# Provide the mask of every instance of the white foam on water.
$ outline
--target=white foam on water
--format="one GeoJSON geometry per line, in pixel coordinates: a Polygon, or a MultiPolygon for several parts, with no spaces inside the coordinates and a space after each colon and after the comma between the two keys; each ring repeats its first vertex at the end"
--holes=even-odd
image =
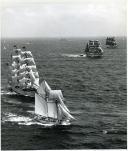
{"type": "Polygon", "coordinates": [[[27,122],[33,120],[29,117],[21,116],[16,115],[18,114],[8,113],[4,113],[5,116],[4,121],[5,123],[5,121],[16,122],[27,122]]]}
{"type": "Polygon", "coordinates": [[[14,92],[7,91],[5,90],[1,90],[1,95],[16,95],[16,93],[14,92]]]}
{"type": "Polygon", "coordinates": [[[28,122],[32,120],[33,119],[31,119],[28,117],[21,116],[19,117],[12,117],[8,118],[8,121],[13,122],[28,122]]]}
{"type": "Polygon", "coordinates": [[[33,125],[40,125],[44,127],[51,127],[55,125],[50,123],[48,124],[34,121],[29,121],[27,122],[21,122],[17,123],[20,125],[24,125],[28,126],[33,125]]]}
{"type": "Polygon", "coordinates": [[[11,117],[18,116],[16,114],[12,113],[4,112],[4,115],[7,117],[11,117]]]}
{"type": "MultiPolygon", "coordinates": [[[[24,125],[28,126],[33,125],[40,125],[44,127],[50,127],[54,126],[54,123],[43,123],[43,121],[36,121],[36,118],[32,118],[24,116],[19,115],[12,113],[4,113],[5,116],[2,120],[3,123],[7,122],[11,122],[16,123],[20,125],[24,125]]],[[[64,122],[61,124],[60,125],[66,126],[71,124],[68,122],[64,122]]],[[[28,112],[30,112],[29,110],[28,112]]],[[[32,114],[34,114],[33,112],[32,114]]]]}
{"type": "Polygon", "coordinates": [[[62,54],[62,56],[67,57],[71,57],[75,58],[80,57],[86,57],[86,55],[84,54],[62,54]]]}
{"type": "Polygon", "coordinates": [[[33,111],[27,111],[28,113],[35,114],[35,112],[33,111]]]}

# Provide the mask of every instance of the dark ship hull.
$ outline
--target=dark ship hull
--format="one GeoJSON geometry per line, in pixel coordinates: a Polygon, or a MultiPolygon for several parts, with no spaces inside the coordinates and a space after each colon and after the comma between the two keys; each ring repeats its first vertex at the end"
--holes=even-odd
{"type": "Polygon", "coordinates": [[[36,89],[23,89],[17,86],[9,85],[8,88],[10,90],[17,93],[18,94],[22,96],[26,96],[29,97],[34,98],[35,96],[36,89]]]}
{"type": "Polygon", "coordinates": [[[86,56],[90,58],[101,58],[103,55],[103,53],[99,53],[90,52],[86,53],[86,56]]]}
{"type": "Polygon", "coordinates": [[[117,45],[106,45],[108,49],[109,47],[110,49],[113,48],[111,49],[117,48],[117,45]]]}

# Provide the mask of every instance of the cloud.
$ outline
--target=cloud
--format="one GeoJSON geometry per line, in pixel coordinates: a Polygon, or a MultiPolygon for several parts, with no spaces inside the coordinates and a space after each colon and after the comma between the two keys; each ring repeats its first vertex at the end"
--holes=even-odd
{"type": "Polygon", "coordinates": [[[92,0],[88,1],[88,0],[84,2],[86,3],[69,3],[63,4],[65,3],[57,4],[58,3],[52,4],[46,4],[26,5],[19,5],[16,7],[8,7],[3,10],[2,21],[2,35],[6,37],[53,37],[57,36],[61,37],[63,36],[76,37],[93,35],[94,36],[101,36],[109,34],[115,35],[124,35],[126,32],[126,11],[125,0],[120,1],[116,0],[116,4],[114,0],[109,1],[111,0],[106,1],[100,0],[92,0]]]}

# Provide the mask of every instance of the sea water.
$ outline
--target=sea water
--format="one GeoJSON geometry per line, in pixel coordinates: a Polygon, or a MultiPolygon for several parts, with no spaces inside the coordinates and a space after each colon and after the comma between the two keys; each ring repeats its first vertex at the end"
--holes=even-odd
{"type": "Polygon", "coordinates": [[[86,44],[90,38],[67,38],[63,39],[47,38],[33,39],[35,38],[9,39],[2,40],[1,49],[1,110],[2,119],[1,132],[2,150],[10,149],[11,150],[26,150],[63,149],[126,149],[127,145],[127,102],[126,98],[127,94],[126,81],[126,38],[122,37],[117,37],[118,47],[115,49],[107,49],[105,45],[105,37],[92,38],[93,39],[99,39],[104,53],[103,57],[99,59],[91,59],[81,55],[84,51],[86,44]],[[21,96],[13,92],[9,92],[7,89],[7,79],[8,69],[5,63],[10,62],[10,57],[12,49],[15,44],[20,48],[25,45],[28,50],[32,51],[40,77],[40,82],[45,79],[51,87],[53,89],[61,89],[65,98],[67,106],[76,120],[72,121],[70,125],[64,125],[55,127],[48,125],[44,126],[41,122],[34,120],[34,99],[21,96]]]}

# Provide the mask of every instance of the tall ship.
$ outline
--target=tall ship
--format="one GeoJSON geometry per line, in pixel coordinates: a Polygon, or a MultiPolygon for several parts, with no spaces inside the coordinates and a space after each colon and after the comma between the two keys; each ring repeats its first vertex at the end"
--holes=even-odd
{"type": "Polygon", "coordinates": [[[117,47],[117,43],[115,39],[115,37],[107,37],[106,40],[106,44],[107,48],[116,48],[117,47]]]}
{"type": "Polygon", "coordinates": [[[22,49],[18,49],[15,45],[11,56],[11,62],[9,66],[9,79],[8,77],[9,88],[13,91],[23,96],[34,97],[35,99],[35,114],[37,118],[36,119],[43,124],[52,126],[53,125],[66,125],[70,124],[70,121],[74,119],[69,110],[64,103],[64,98],[61,90],[52,90],[48,84],[45,80],[40,84],[39,83],[39,76],[34,59],[32,53],[29,51],[27,51],[26,47],[22,47],[22,49]]]}
{"type": "Polygon", "coordinates": [[[102,50],[101,45],[99,41],[97,40],[89,40],[89,41],[86,46],[85,51],[86,56],[92,58],[99,58],[103,56],[103,48],[102,50]]]}
{"type": "Polygon", "coordinates": [[[34,93],[39,86],[39,75],[36,66],[33,56],[31,52],[26,50],[26,47],[22,47],[22,49],[17,49],[17,48],[15,45],[12,53],[11,56],[11,62],[9,68],[9,77],[8,81],[10,89],[11,89],[15,92],[21,95],[32,97],[34,97],[35,94],[34,93]]]}
{"type": "Polygon", "coordinates": [[[64,98],[61,90],[52,90],[46,81],[44,80],[40,85],[37,90],[37,93],[35,93],[35,114],[39,116],[38,117],[39,121],[42,121],[42,124],[53,125],[69,125],[71,120],[73,120],[75,119],[71,114],[69,110],[64,103],[64,98]]]}

